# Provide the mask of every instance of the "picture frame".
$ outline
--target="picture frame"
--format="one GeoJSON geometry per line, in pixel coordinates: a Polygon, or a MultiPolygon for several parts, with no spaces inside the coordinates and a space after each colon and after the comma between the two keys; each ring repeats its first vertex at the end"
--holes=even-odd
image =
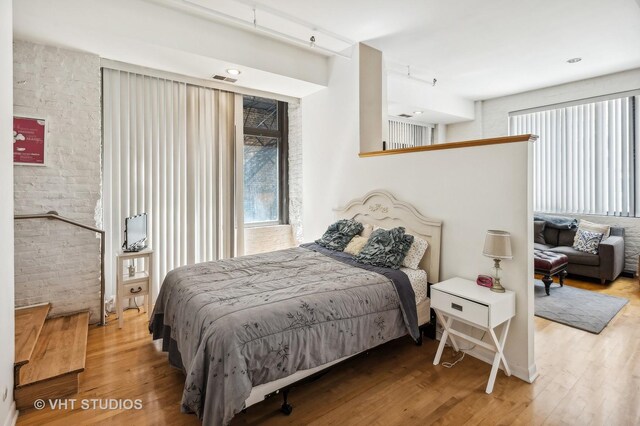
{"type": "Polygon", "coordinates": [[[13,120],[13,161],[14,165],[38,166],[46,166],[46,137],[47,131],[46,118],[20,114],[22,115],[14,115],[13,120]]]}

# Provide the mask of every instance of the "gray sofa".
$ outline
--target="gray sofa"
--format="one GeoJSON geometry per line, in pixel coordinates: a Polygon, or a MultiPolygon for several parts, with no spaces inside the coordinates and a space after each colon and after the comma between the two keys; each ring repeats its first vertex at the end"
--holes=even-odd
{"type": "Polygon", "coordinates": [[[597,255],[578,251],[572,248],[577,229],[559,229],[546,226],[543,232],[544,241],[538,236],[534,235],[534,248],[541,250],[545,250],[566,255],[569,263],[567,269],[568,273],[599,279],[603,285],[607,281],[613,281],[622,273],[625,259],[624,228],[611,227],[610,236],[601,241],[597,255]]]}

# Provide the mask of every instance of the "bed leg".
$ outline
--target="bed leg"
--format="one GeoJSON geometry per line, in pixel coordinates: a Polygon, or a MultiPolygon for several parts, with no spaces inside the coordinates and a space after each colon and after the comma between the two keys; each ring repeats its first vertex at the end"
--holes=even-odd
{"type": "Polygon", "coordinates": [[[288,402],[288,397],[289,389],[285,389],[283,390],[282,391],[283,399],[283,403],[281,407],[281,412],[287,416],[291,414],[293,409],[293,408],[288,402]]]}

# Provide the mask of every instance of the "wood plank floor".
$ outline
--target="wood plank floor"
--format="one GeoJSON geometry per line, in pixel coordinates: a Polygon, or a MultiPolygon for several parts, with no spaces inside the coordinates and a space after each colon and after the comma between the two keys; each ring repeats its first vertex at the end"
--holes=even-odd
{"type": "MultiPolygon", "coordinates": [[[[540,376],[532,386],[500,372],[492,396],[484,393],[490,366],[469,356],[451,370],[431,365],[437,342],[427,340],[422,347],[415,346],[407,338],[392,342],[365,355],[354,358],[318,380],[295,389],[290,393],[290,401],[294,406],[293,414],[287,418],[279,413],[280,397],[274,397],[248,409],[246,414],[237,414],[232,425],[374,425],[449,424],[640,425],[640,286],[636,280],[622,278],[606,287],[569,279],[567,284],[625,297],[631,300],[600,335],[594,335],[536,317],[536,358],[540,376]]],[[[123,330],[119,330],[113,318],[106,327],[92,327],[89,334],[86,370],[81,374],[79,398],[142,399],[143,410],[73,410],[29,409],[20,414],[18,425],[114,424],[199,425],[195,416],[180,414],[180,401],[184,379],[181,373],[169,367],[157,341],[152,343],[146,329],[146,316],[129,310],[123,330]]],[[[447,348],[442,360],[453,360],[453,353],[447,348]]]]}

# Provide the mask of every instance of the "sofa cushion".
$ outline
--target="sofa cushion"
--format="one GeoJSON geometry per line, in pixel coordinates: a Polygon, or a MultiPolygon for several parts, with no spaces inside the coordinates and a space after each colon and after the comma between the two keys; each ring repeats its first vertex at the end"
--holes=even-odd
{"type": "Polygon", "coordinates": [[[546,222],[542,221],[534,221],[534,243],[542,244],[546,244],[544,237],[544,231],[546,222]]]}
{"type": "Polygon", "coordinates": [[[553,247],[547,250],[558,253],[565,254],[568,258],[570,264],[576,264],[594,266],[599,266],[600,262],[599,256],[593,254],[581,252],[570,247],[564,246],[553,247]]]}
{"type": "Polygon", "coordinates": [[[558,238],[559,230],[555,228],[552,228],[548,226],[545,226],[544,233],[544,235],[545,243],[552,246],[557,246],[558,244],[558,238]]]}
{"type": "Polygon", "coordinates": [[[558,241],[557,246],[567,246],[571,247],[574,245],[576,233],[576,229],[572,229],[568,230],[560,230],[558,236],[558,241]]]}
{"type": "Polygon", "coordinates": [[[555,247],[547,244],[534,243],[534,249],[543,251],[548,250],[552,248],[554,248],[555,247]]]}

